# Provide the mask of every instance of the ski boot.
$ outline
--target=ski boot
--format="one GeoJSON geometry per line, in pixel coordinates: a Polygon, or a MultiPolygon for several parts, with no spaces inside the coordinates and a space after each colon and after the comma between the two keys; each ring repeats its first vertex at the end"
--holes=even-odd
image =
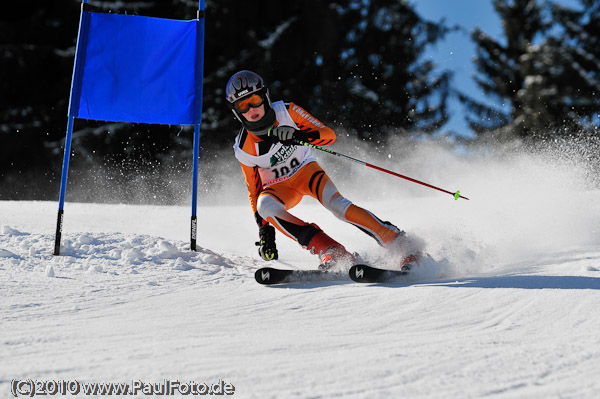
{"type": "Polygon", "coordinates": [[[425,245],[422,239],[412,237],[408,237],[404,231],[400,231],[398,235],[390,242],[385,246],[391,256],[401,258],[400,266],[402,271],[408,271],[419,264],[426,256],[424,249],[425,245]]]}
{"type": "Polygon", "coordinates": [[[405,271],[406,272],[410,271],[413,267],[417,266],[424,258],[424,257],[423,253],[419,252],[417,253],[408,255],[402,259],[401,264],[401,271],[405,271]]]}
{"type": "Polygon", "coordinates": [[[349,264],[353,264],[356,260],[355,256],[346,250],[345,247],[330,237],[321,230],[319,230],[310,240],[306,248],[313,254],[318,254],[321,263],[318,268],[321,270],[329,270],[337,265],[346,263],[349,264]]]}

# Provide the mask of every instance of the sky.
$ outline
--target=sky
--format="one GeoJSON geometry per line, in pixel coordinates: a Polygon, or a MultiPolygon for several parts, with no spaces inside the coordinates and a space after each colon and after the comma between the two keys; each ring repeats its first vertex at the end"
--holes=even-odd
{"type": "MultiPolygon", "coordinates": [[[[477,72],[473,60],[476,49],[469,35],[472,30],[478,26],[488,35],[497,39],[502,39],[502,31],[501,20],[495,11],[491,0],[456,0],[452,1],[436,0],[413,0],[412,3],[417,11],[423,18],[436,22],[444,18],[448,26],[459,25],[462,29],[447,35],[444,40],[429,48],[425,56],[431,58],[438,66],[438,70],[448,69],[454,72],[453,86],[477,100],[490,104],[471,77],[477,72]]],[[[464,118],[464,108],[456,97],[449,100],[450,120],[444,127],[444,131],[452,131],[462,137],[475,137],[464,118]]],[[[557,3],[579,9],[579,2],[575,0],[554,0],[557,3]]]]}

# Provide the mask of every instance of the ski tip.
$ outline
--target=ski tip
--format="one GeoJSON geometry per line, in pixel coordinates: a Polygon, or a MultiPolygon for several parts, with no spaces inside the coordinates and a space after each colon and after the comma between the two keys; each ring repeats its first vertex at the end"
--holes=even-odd
{"type": "Polygon", "coordinates": [[[255,280],[259,283],[265,285],[276,284],[282,280],[281,274],[283,274],[281,270],[276,269],[268,267],[260,268],[260,269],[256,270],[255,275],[255,280]]]}

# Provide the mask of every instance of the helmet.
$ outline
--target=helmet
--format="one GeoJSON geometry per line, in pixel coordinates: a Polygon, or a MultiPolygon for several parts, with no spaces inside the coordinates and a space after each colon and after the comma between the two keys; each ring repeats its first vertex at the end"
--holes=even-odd
{"type": "Polygon", "coordinates": [[[257,74],[251,71],[243,70],[234,74],[229,80],[226,87],[226,98],[232,111],[235,116],[242,124],[246,128],[254,132],[265,131],[268,127],[272,126],[276,119],[275,113],[272,108],[272,104],[269,95],[269,91],[261,77],[257,74]],[[237,112],[234,106],[235,102],[242,98],[252,95],[257,94],[266,99],[265,106],[265,116],[260,121],[252,122],[247,121],[242,115],[237,112]]]}
{"type": "Polygon", "coordinates": [[[229,80],[226,87],[226,97],[228,102],[232,104],[239,99],[254,93],[262,91],[267,91],[263,79],[257,74],[248,70],[243,70],[234,74],[229,80]]]}

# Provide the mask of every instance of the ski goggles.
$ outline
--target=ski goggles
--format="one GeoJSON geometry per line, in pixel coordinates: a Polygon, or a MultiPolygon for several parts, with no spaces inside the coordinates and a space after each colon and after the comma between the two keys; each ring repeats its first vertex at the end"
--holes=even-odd
{"type": "Polygon", "coordinates": [[[256,108],[262,105],[264,101],[263,97],[257,94],[254,94],[250,96],[241,100],[236,101],[234,104],[234,109],[240,113],[244,113],[248,112],[251,107],[256,108]]]}

